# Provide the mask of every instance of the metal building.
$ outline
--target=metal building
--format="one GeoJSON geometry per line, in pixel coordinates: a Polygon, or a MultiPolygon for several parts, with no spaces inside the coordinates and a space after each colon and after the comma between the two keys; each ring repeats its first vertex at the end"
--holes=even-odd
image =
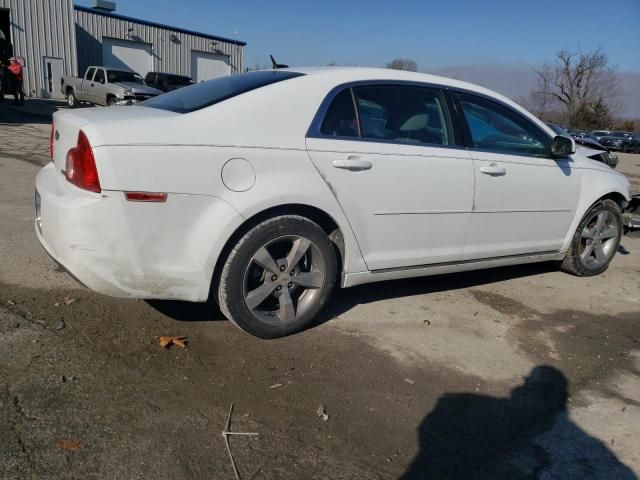
{"type": "Polygon", "coordinates": [[[23,56],[25,61],[23,89],[28,96],[49,98],[61,96],[59,79],[63,75],[77,74],[77,63],[75,26],[73,4],[71,0],[0,0],[0,61],[5,64],[11,55],[23,56]]]}
{"type": "Polygon", "coordinates": [[[95,65],[128,68],[144,76],[150,71],[168,72],[191,76],[196,81],[202,81],[217,77],[241,72],[243,67],[243,52],[244,42],[196,32],[119,15],[112,12],[79,6],[75,6],[76,31],[79,71],[83,72],[87,65],[95,65]]]}
{"type": "Polygon", "coordinates": [[[243,68],[243,47],[247,44],[241,41],[195,32],[180,28],[114,14],[115,4],[104,0],[93,0],[95,6],[90,8],[73,5],[73,0],[0,0],[0,62],[6,63],[11,55],[25,57],[24,91],[30,97],[61,98],[60,80],[63,75],[82,75],[87,65],[103,65],[113,67],[128,68],[143,75],[150,71],[157,71],[187,75],[198,81],[241,72],[243,68]]]}

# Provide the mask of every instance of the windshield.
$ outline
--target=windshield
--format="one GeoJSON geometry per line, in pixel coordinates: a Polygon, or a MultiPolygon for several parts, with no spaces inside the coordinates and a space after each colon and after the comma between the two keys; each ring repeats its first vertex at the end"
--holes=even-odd
{"type": "Polygon", "coordinates": [[[167,110],[179,113],[187,113],[204,108],[241,94],[278,82],[303,75],[296,72],[273,70],[264,70],[229,76],[222,77],[200,83],[176,90],[154,98],[142,103],[143,106],[167,110]]]}
{"type": "Polygon", "coordinates": [[[121,71],[115,70],[108,70],[107,73],[108,82],[111,83],[126,82],[143,83],[142,77],[138,74],[134,72],[121,71]]]}
{"type": "Polygon", "coordinates": [[[614,131],[615,132],[611,132],[608,136],[615,137],[626,137],[630,135],[626,132],[614,131]]]}

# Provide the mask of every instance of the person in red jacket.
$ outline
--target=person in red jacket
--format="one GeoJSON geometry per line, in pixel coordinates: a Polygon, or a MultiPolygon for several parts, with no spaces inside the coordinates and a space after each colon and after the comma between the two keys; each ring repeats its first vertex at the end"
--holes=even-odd
{"type": "Polygon", "coordinates": [[[24,104],[23,81],[23,73],[22,66],[17,62],[15,57],[12,57],[9,59],[10,63],[8,69],[10,73],[12,82],[11,82],[14,92],[14,99],[15,103],[24,104]]]}

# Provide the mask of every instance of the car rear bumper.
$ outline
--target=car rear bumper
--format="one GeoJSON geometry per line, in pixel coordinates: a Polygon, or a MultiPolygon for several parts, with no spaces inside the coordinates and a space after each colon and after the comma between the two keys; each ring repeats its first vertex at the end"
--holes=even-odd
{"type": "Polygon", "coordinates": [[[35,229],[39,240],[49,255],[80,282],[89,288],[103,294],[118,297],[207,301],[213,268],[208,262],[217,229],[211,226],[210,218],[213,217],[227,225],[238,213],[225,203],[213,197],[189,195],[170,195],[166,203],[127,202],[122,191],[104,191],[100,194],[83,191],[68,183],[52,163],[41,169],[36,179],[36,211],[35,229]],[[203,238],[211,239],[211,243],[203,242],[203,238]]]}

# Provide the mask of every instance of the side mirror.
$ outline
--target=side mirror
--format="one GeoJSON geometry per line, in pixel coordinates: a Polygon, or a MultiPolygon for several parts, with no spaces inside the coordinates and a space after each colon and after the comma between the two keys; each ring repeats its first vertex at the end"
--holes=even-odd
{"type": "Polygon", "coordinates": [[[574,139],[569,137],[563,136],[555,136],[552,142],[551,150],[552,156],[564,156],[574,154],[576,150],[575,143],[574,139]]]}

